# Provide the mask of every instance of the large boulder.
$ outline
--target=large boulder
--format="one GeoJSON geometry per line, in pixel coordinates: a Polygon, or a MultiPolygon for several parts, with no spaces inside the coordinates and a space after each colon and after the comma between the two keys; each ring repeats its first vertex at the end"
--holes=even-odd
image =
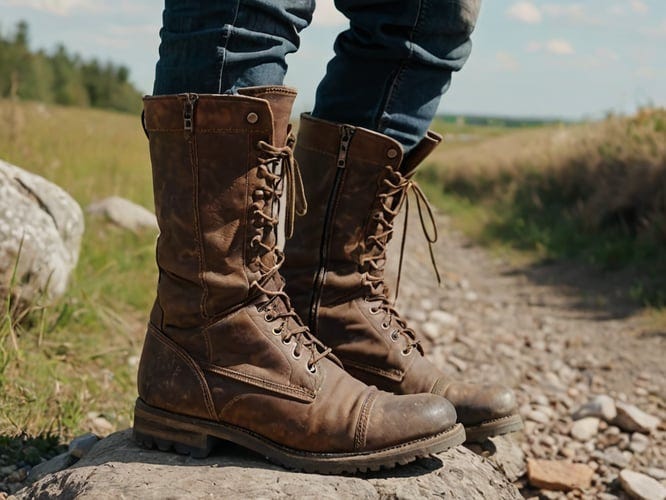
{"type": "Polygon", "coordinates": [[[424,460],[383,472],[354,476],[331,476],[291,472],[267,462],[261,457],[233,445],[224,446],[207,459],[199,460],[171,453],[141,449],[132,441],[130,429],[113,434],[98,442],[84,458],[68,469],[48,475],[16,494],[17,499],[41,499],[60,498],[94,500],[124,498],[130,499],[255,498],[369,499],[390,498],[509,499],[513,500],[522,498],[517,489],[488,461],[462,446],[424,460]]]}
{"type": "Polygon", "coordinates": [[[84,229],[84,222],[82,210],[69,194],[59,187],[39,176],[0,160],[0,298],[4,298],[11,292],[17,303],[30,304],[39,296],[54,298],[60,296],[65,292],[70,274],[78,260],[81,239],[84,229]]]}

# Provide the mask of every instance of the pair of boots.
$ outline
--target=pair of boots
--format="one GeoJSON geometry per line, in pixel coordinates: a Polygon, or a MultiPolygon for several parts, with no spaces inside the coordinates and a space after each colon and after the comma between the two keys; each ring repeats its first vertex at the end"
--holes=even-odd
{"type": "Polygon", "coordinates": [[[183,95],[146,98],[144,124],[149,137],[157,218],[161,231],[157,244],[159,283],[138,372],[139,397],[135,409],[134,434],[139,443],[206,457],[216,440],[228,440],[255,451],[288,468],[324,473],[367,471],[402,464],[462,443],[465,439],[476,440],[521,428],[512,391],[498,386],[477,386],[446,381],[439,370],[428,362],[416,337],[390,304],[383,278],[386,246],[392,234],[393,221],[410,188],[412,171],[440,140],[432,133],[404,159],[399,143],[372,131],[303,117],[297,150],[303,177],[294,158],[288,121],[296,92],[283,86],[242,89],[238,95],[183,95]],[[287,293],[279,270],[286,258],[276,246],[279,199],[284,192],[287,237],[294,235],[286,248],[287,293]],[[296,214],[305,217],[295,224],[296,214]]]}

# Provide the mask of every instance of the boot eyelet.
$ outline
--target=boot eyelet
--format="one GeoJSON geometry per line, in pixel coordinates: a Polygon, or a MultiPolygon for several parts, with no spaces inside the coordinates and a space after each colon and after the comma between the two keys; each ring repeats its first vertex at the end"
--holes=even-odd
{"type": "Polygon", "coordinates": [[[414,349],[410,347],[410,348],[403,350],[401,350],[401,355],[407,357],[405,356],[409,356],[413,350],[414,349]]]}
{"type": "Polygon", "coordinates": [[[276,336],[278,336],[282,334],[282,327],[272,328],[272,334],[276,336]]]}
{"type": "Polygon", "coordinates": [[[381,323],[381,328],[385,330],[386,330],[390,327],[390,323],[384,322],[381,323]]]}
{"type": "Polygon", "coordinates": [[[275,320],[275,316],[271,313],[269,312],[264,315],[264,317],[265,321],[270,322],[274,321],[275,320]]]}
{"type": "Polygon", "coordinates": [[[291,339],[290,339],[287,341],[284,340],[286,339],[282,339],[282,343],[285,345],[290,345],[291,343],[291,339]]]}
{"type": "Polygon", "coordinates": [[[301,358],[301,354],[299,353],[297,356],[296,351],[296,347],[295,345],[293,350],[292,348],[291,354],[293,359],[297,360],[301,358]]]}
{"type": "Polygon", "coordinates": [[[370,308],[369,309],[369,313],[373,315],[379,314],[380,310],[381,309],[377,308],[372,307],[370,308]]]}
{"type": "Polygon", "coordinates": [[[398,331],[394,330],[390,335],[390,338],[392,342],[397,342],[399,338],[399,334],[398,331]]]}
{"type": "Polygon", "coordinates": [[[307,366],[308,371],[313,374],[314,374],[317,372],[317,368],[316,365],[315,365],[308,363],[307,366]]]}

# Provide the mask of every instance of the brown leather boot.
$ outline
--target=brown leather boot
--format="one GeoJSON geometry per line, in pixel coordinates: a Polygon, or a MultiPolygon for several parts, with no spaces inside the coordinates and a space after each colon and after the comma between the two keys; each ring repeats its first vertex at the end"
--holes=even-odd
{"type": "Polygon", "coordinates": [[[392,306],[384,280],[386,248],[392,234],[394,220],[410,189],[415,189],[421,203],[426,199],[411,178],[415,169],[442,139],[432,132],[404,159],[400,144],[388,137],[366,129],[331,123],[303,115],[295,154],[302,168],[306,195],[310,201],[309,212],[298,223],[293,237],[287,244],[284,272],[288,292],[300,317],[307,321],[313,333],[331,348],[349,372],[363,382],[397,394],[433,393],[446,397],[455,405],[459,420],[465,425],[468,441],[480,441],[488,437],[517,430],[522,427],[513,392],[503,386],[468,384],[446,380],[441,371],[428,361],[415,334],[392,306]]]}
{"type": "Polygon", "coordinates": [[[135,407],[134,434],[139,443],[203,457],[208,454],[216,440],[228,440],[259,453],[286,467],[325,473],[377,470],[448,448],[464,441],[464,429],[456,423],[455,409],[449,402],[431,395],[397,396],[369,387],[350,376],[324,346],[311,335],[291,307],[278,270],[284,257],[276,247],[277,220],[276,205],[281,191],[287,190],[287,225],[291,228],[294,214],[305,212],[302,181],[292,155],[293,136],[287,138],[288,122],[295,91],[282,87],[243,88],[240,95],[193,95],[151,97],[145,98],[145,125],[150,144],[156,211],[161,233],[156,247],[159,278],[157,297],[150,320],[138,374],[139,397],[135,407]]]}

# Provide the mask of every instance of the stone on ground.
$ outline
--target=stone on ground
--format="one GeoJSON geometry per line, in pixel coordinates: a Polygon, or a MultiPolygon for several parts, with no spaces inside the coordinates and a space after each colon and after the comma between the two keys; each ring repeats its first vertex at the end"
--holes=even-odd
{"type": "Polygon", "coordinates": [[[114,224],[118,226],[135,232],[145,228],[154,229],[158,228],[156,217],[152,212],[141,206],[123,198],[115,196],[112,196],[91,204],[85,210],[92,215],[104,217],[114,224]]]}
{"type": "Polygon", "coordinates": [[[588,465],[562,461],[529,459],[527,463],[527,471],[530,484],[535,487],[549,490],[564,491],[568,491],[576,489],[585,489],[590,487],[594,472],[588,465]]]}
{"type": "Polygon", "coordinates": [[[617,411],[617,415],[613,423],[625,431],[632,432],[641,432],[648,433],[654,430],[658,427],[660,422],[659,418],[649,415],[633,405],[618,402],[616,405],[617,411]]]}
{"type": "Polygon", "coordinates": [[[625,469],[620,472],[619,481],[624,491],[633,498],[641,500],[664,500],[666,497],[666,487],[654,479],[644,474],[625,469]]]}
{"type": "Polygon", "coordinates": [[[596,417],[610,423],[616,416],[617,412],[615,402],[612,398],[606,395],[598,395],[577,409],[572,416],[575,420],[587,417],[596,417]]]}
{"type": "Polygon", "coordinates": [[[0,160],[0,299],[4,299],[9,292],[20,304],[29,305],[42,295],[52,298],[60,297],[66,290],[69,277],[78,260],[81,240],[84,229],[83,215],[77,202],[61,188],[43,178],[0,160]]]}
{"type": "Polygon", "coordinates": [[[587,441],[596,435],[598,432],[600,420],[595,417],[585,417],[573,423],[570,434],[575,439],[582,442],[587,441]]]}
{"type": "Polygon", "coordinates": [[[68,449],[69,454],[75,458],[79,459],[86,455],[93,447],[99,440],[99,437],[92,433],[87,433],[73,439],[70,443],[68,449]]]}
{"type": "Polygon", "coordinates": [[[462,447],[388,471],[355,476],[331,476],[290,472],[267,462],[261,457],[232,445],[201,461],[172,453],[140,449],[131,439],[131,430],[126,430],[113,434],[97,443],[86,456],[70,468],[47,476],[16,494],[17,499],[67,498],[84,499],[139,498],[143,499],[182,498],[314,498],[319,499],[436,498],[467,499],[474,498],[521,499],[518,489],[487,461],[462,447]]]}

